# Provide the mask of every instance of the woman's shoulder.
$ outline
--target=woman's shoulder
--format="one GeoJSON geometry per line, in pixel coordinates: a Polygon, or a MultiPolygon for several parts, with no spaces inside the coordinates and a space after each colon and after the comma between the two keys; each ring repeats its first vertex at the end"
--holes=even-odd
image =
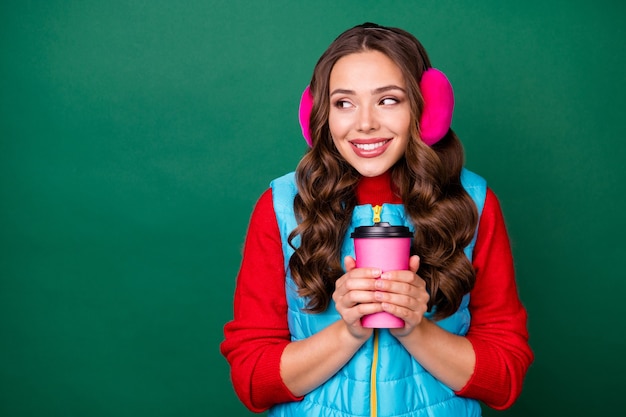
{"type": "Polygon", "coordinates": [[[273,201],[275,209],[292,209],[294,198],[298,192],[294,171],[272,180],[270,186],[273,201]]]}
{"type": "Polygon", "coordinates": [[[461,172],[461,183],[474,202],[477,207],[479,215],[481,214],[484,207],[487,194],[487,183],[485,179],[479,175],[465,168],[463,168],[461,172]]]}
{"type": "Polygon", "coordinates": [[[295,173],[296,172],[292,171],[272,180],[270,183],[270,187],[273,188],[276,186],[289,186],[287,187],[295,186],[296,181],[295,180],[295,173]]]}
{"type": "Polygon", "coordinates": [[[487,182],[483,177],[476,173],[466,168],[462,168],[460,176],[462,184],[465,186],[486,187],[487,182]]]}

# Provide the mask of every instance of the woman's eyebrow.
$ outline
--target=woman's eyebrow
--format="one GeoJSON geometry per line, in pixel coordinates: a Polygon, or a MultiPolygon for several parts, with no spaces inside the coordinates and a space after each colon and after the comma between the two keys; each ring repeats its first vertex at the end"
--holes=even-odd
{"type": "Polygon", "coordinates": [[[378,94],[393,90],[398,90],[404,93],[406,93],[405,89],[399,86],[395,85],[390,85],[386,86],[380,87],[372,91],[373,94],[378,94]]]}
{"type": "MultiPolygon", "coordinates": [[[[372,90],[372,94],[379,94],[387,92],[393,90],[398,90],[404,93],[406,93],[405,89],[399,86],[395,85],[388,85],[386,86],[382,86],[372,90]]],[[[334,89],[330,94],[331,97],[336,94],[349,95],[354,95],[356,91],[345,89],[334,89]]]]}
{"type": "Polygon", "coordinates": [[[330,94],[330,96],[332,96],[336,94],[349,95],[354,95],[356,91],[344,89],[334,89],[330,94]]]}

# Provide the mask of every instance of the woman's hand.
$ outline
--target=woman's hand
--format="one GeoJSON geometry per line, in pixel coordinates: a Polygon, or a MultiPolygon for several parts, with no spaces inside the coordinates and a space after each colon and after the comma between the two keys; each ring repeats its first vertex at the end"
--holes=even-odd
{"type": "Polygon", "coordinates": [[[376,282],[380,280],[381,270],[376,268],[356,268],[356,262],[352,257],[348,256],[344,258],[344,265],[347,272],[341,277],[336,282],[335,290],[332,296],[337,310],[352,336],[358,339],[365,340],[371,336],[373,329],[365,328],[361,325],[361,318],[365,315],[383,311],[383,308],[380,302],[376,300],[376,282]]]}
{"type": "Polygon", "coordinates": [[[391,333],[397,337],[405,336],[413,331],[413,329],[419,326],[425,321],[424,315],[427,311],[430,297],[426,289],[425,281],[416,274],[419,267],[419,256],[412,256],[409,261],[409,271],[391,271],[383,273],[380,279],[376,280],[374,284],[376,291],[374,295],[375,301],[380,302],[383,310],[391,314],[404,320],[405,324],[404,328],[394,329],[390,329],[391,333]]]}

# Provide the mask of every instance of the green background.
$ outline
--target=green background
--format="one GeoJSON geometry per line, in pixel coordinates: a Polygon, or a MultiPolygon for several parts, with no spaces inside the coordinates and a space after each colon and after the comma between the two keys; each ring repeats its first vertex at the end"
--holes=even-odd
{"type": "Polygon", "coordinates": [[[367,20],[408,29],[423,41],[435,66],[446,72],[455,87],[457,103],[453,127],[466,146],[467,166],[485,176],[501,200],[511,237],[521,296],[529,312],[529,327],[536,360],[529,371],[521,399],[506,413],[485,410],[485,416],[615,415],[622,409],[626,360],[624,244],[626,200],[624,182],[626,98],[626,8],[621,1],[325,1],[306,2],[278,1],[49,1],[4,0],[0,10],[0,416],[249,416],[232,391],[226,362],[219,353],[223,325],[232,317],[232,297],[247,223],[254,203],[272,178],[294,169],[305,148],[297,121],[298,100],[318,57],[339,32],[367,20]]]}

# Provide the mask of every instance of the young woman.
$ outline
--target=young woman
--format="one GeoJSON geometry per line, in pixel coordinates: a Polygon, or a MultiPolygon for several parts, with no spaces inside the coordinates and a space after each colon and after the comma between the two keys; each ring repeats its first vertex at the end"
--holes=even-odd
{"type": "Polygon", "coordinates": [[[300,107],[304,135],[311,147],[294,172],[277,179],[260,198],[251,218],[235,295],[233,320],[225,326],[225,339],[220,348],[230,364],[233,384],[242,402],[255,413],[269,409],[272,416],[481,416],[479,400],[496,409],[508,408],[517,398],[533,355],[528,344],[525,310],[518,297],[509,243],[499,203],[482,178],[463,168],[464,157],[461,143],[449,127],[453,103],[451,89],[444,75],[432,68],[424,47],[411,35],[403,30],[367,23],[341,33],[319,60],[300,107]],[[409,271],[384,271],[374,268],[356,268],[350,233],[358,226],[370,225],[379,220],[407,225],[414,233],[409,271]],[[405,326],[397,329],[374,329],[362,327],[361,317],[384,310],[404,320],[405,326]]]}

